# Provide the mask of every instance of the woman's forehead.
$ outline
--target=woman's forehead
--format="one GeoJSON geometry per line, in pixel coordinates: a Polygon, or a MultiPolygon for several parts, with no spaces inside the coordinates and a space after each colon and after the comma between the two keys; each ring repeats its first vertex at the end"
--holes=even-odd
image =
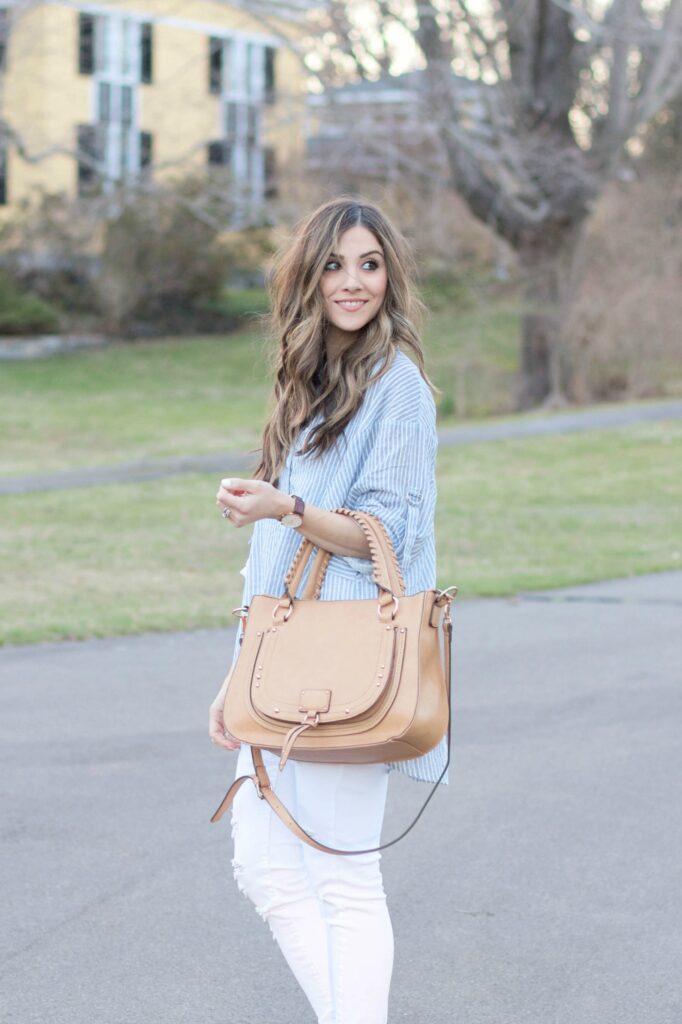
{"type": "Polygon", "coordinates": [[[383,247],[375,234],[363,225],[353,225],[338,236],[334,250],[336,255],[359,256],[373,252],[383,254],[383,247]]]}

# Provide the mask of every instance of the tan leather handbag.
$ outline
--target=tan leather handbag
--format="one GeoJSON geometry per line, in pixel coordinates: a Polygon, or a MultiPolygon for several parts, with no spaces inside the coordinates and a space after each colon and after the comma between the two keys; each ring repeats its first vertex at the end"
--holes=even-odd
{"type": "Polygon", "coordinates": [[[369,543],[378,599],[318,600],[331,553],[319,547],[301,598],[296,595],[315,544],[304,538],[286,576],[282,596],[257,595],[243,612],[243,638],[225,697],[223,716],[226,730],[237,739],[251,746],[255,774],[242,776],[233,783],[211,820],[219,821],[242,784],[250,778],[259,794],[300,839],[325,852],[350,855],[367,852],[339,850],[315,841],[297,824],[273,791],[259,750],[266,749],[280,754],[279,768],[283,769],[289,757],[295,760],[331,763],[390,763],[421,756],[433,748],[448,731],[448,756],[445,768],[422,808],[419,817],[446,771],[450,752],[450,674],[452,627],[450,607],[458,588],[427,591],[408,596],[392,544],[380,520],[367,513],[341,508],[334,511],[352,518],[363,528],[369,543]],[[444,633],[444,654],[441,658],[440,625],[444,633]]]}

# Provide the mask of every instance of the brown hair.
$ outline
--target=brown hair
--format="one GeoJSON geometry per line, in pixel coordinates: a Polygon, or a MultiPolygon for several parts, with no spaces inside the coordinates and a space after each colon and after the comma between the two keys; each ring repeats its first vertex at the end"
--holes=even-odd
{"type": "Polygon", "coordinates": [[[261,460],[253,476],[276,484],[290,450],[301,428],[320,412],[323,417],[307,438],[305,451],[320,455],[332,446],[361,405],[366,387],[388,370],[397,347],[402,344],[411,350],[423,379],[436,391],[425,371],[423,349],[415,323],[424,309],[415,292],[415,263],[405,240],[376,205],[341,196],[322,205],[297,225],[290,240],[275,254],[268,281],[271,303],[270,326],[275,342],[273,408],[264,427],[261,460]],[[387,291],[379,313],[360,330],[356,342],[340,354],[328,360],[324,341],[327,324],[319,283],[326,264],[344,232],[355,225],[366,226],[382,245],[387,272],[387,291]],[[371,369],[380,357],[386,357],[379,372],[370,378],[371,369]]]}

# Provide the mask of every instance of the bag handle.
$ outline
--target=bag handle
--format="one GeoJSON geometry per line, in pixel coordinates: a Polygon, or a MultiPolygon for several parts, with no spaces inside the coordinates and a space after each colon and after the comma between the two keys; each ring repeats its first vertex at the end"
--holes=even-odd
{"type": "MultiPolygon", "coordinates": [[[[362,528],[368,541],[373,569],[373,580],[380,589],[397,597],[405,595],[405,586],[397,557],[385,528],[379,519],[368,513],[342,508],[338,508],[332,511],[353,518],[362,528]]],[[[284,581],[285,591],[281,599],[296,596],[306,566],[315,545],[305,537],[295,555],[284,581]]],[[[322,585],[332,553],[325,549],[319,548],[312,565],[311,571],[302,599],[319,599],[322,585]]]]}
{"type": "Polygon", "coordinates": [[[389,585],[388,589],[395,597],[404,596],[405,592],[405,585],[400,565],[391,540],[385,527],[381,520],[372,514],[346,508],[336,508],[336,512],[354,519],[364,531],[369,544],[373,565],[375,569],[373,576],[374,581],[381,589],[386,589],[383,581],[378,576],[376,570],[378,559],[374,556],[378,553],[385,566],[389,585]]]}
{"type": "Polygon", "coordinates": [[[252,758],[254,766],[254,774],[240,776],[233,782],[210,820],[217,823],[230,806],[237,792],[246,781],[251,780],[255,787],[258,797],[267,801],[273,811],[288,829],[302,841],[321,852],[343,856],[351,856],[377,852],[394,845],[406,836],[416,824],[434,795],[450,764],[452,707],[451,689],[452,683],[451,674],[452,622],[450,611],[450,606],[455,595],[449,592],[457,588],[451,587],[440,591],[434,601],[439,607],[446,606],[443,622],[445,640],[444,647],[444,673],[446,682],[448,706],[447,753],[445,766],[419,811],[409,826],[395,838],[376,847],[359,850],[344,850],[335,848],[319,842],[309,835],[293,817],[273,790],[267,770],[263,762],[261,748],[252,747],[252,758]]]}

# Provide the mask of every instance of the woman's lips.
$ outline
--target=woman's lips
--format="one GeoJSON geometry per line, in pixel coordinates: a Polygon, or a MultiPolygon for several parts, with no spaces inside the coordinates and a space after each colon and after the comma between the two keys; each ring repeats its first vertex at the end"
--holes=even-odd
{"type": "Polygon", "coordinates": [[[336,304],[346,311],[352,312],[362,308],[366,304],[368,300],[335,300],[336,304]]]}

